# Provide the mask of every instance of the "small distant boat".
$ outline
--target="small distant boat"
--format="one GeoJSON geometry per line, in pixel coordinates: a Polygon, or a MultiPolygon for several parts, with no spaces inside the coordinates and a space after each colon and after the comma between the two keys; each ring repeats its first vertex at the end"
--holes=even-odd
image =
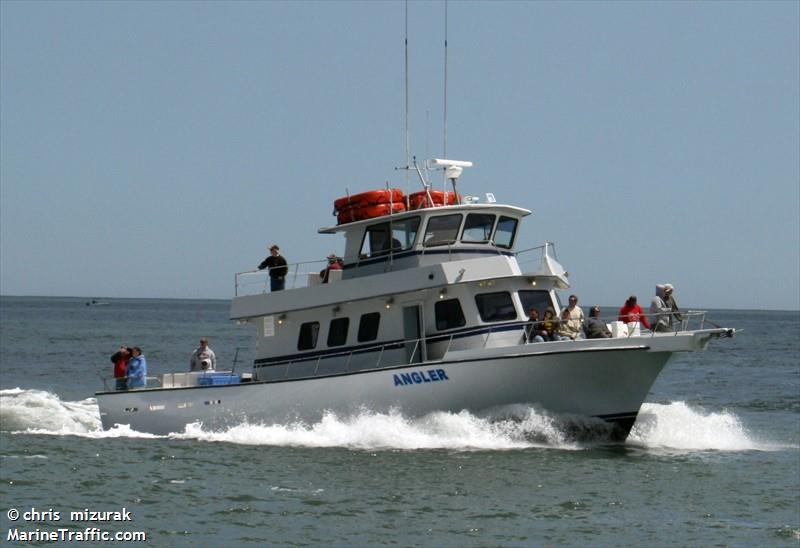
{"type": "Polygon", "coordinates": [[[88,306],[106,306],[110,304],[109,302],[105,301],[101,301],[94,299],[91,300],[86,302],[85,305],[88,306]]]}

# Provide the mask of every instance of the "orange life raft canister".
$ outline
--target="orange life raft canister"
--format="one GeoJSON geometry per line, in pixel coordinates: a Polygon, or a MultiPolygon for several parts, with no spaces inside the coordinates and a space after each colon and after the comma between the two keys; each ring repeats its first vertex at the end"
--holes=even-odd
{"type": "Polygon", "coordinates": [[[398,189],[378,189],[340,198],[334,201],[334,213],[337,217],[338,225],[404,211],[406,207],[402,190],[398,189]]]}
{"type": "Polygon", "coordinates": [[[453,192],[437,191],[420,191],[409,195],[409,205],[412,210],[422,208],[457,204],[460,200],[460,196],[453,192]],[[430,199],[427,198],[430,193],[430,199]]]}

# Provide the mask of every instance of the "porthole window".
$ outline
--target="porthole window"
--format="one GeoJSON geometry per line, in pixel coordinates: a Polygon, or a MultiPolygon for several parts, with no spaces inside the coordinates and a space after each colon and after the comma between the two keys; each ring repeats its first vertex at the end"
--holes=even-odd
{"type": "Polygon", "coordinates": [[[435,302],[435,309],[436,329],[440,331],[464,326],[466,322],[460,303],[458,299],[449,299],[435,302]]]}
{"type": "Polygon", "coordinates": [[[361,316],[359,324],[358,334],[357,338],[358,342],[368,342],[377,339],[380,322],[380,313],[375,312],[373,313],[368,313],[361,316]]]}
{"type": "Polygon", "coordinates": [[[349,325],[349,318],[337,318],[332,320],[331,320],[328,333],[327,344],[330,347],[340,346],[346,343],[349,325]]]}
{"type": "Polygon", "coordinates": [[[316,347],[319,330],[320,322],[308,322],[301,325],[297,348],[300,350],[308,350],[316,347]]]}
{"type": "Polygon", "coordinates": [[[513,320],[517,319],[517,312],[514,306],[511,296],[509,292],[496,292],[475,295],[475,301],[482,321],[487,322],[493,322],[513,320]]]}

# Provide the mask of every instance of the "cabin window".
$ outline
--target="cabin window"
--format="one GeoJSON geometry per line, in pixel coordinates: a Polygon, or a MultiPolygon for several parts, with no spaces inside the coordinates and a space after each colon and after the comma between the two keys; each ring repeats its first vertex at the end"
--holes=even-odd
{"type": "Polygon", "coordinates": [[[360,253],[361,257],[367,257],[381,255],[387,253],[391,246],[390,232],[389,223],[380,223],[368,227],[366,231],[365,236],[360,253]]]}
{"type": "Polygon", "coordinates": [[[377,339],[380,321],[380,313],[375,312],[373,313],[363,314],[360,319],[357,340],[360,342],[368,342],[377,339]]]}
{"type": "Polygon", "coordinates": [[[466,322],[460,303],[458,299],[449,299],[435,302],[435,308],[436,330],[445,330],[464,326],[466,322]]]}
{"type": "Polygon", "coordinates": [[[501,216],[497,224],[494,240],[496,246],[510,249],[513,245],[518,222],[518,219],[502,216],[501,216]]]}
{"type": "Polygon", "coordinates": [[[420,217],[414,217],[398,221],[378,223],[367,228],[360,252],[361,257],[370,257],[382,255],[392,252],[409,249],[414,245],[420,222],[420,217]]]}
{"type": "Polygon", "coordinates": [[[465,242],[486,243],[490,240],[491,234],[495,219],[495,215],[474,213],[468,215],[465,222],[461,241],[465,242]]]}
{"type": "Polygon", "coordinates": [[[320,322],[308,322],[300,325],[300,332],[297,346],[298,350],[308,350],[316,347],[319,330],[320,322]]]}
{"type": "Polygon", "coordinates": [[[524,313],[527,317],[531,308],[535,308],[538,311],[540,320],[544,317],[544,312],[548,307],[552,308],[553,304],[548,291],[542,290],[523,290],[518,292],[524,313]]]}
{"type": "Polygon", "coordinates": [[[349,318],[337,318],[330,321],[327,343],[328,347],[340,346],[345,344],[346,342],[349,326],[349,318]]]}
{"type": "Polygon", "coordinates": [[[414,245],[416,238],[420,222],[420,217],[414,217],[390,223],[392,234],[392,240],[395,244],[392,247],[392,251],[396,251],[397,241],[400,245],[400,249],[405,250],[409,249],[414,245]]]}
{"type": "Polygon", "coordinates": [[[512,320],[517,319],[517,312],[515,308],[509,292],[495,292],[475,295],[475,301],[482,321],[487,322],[494,322],[512,320]]]}
{"type": "Polygon", "coordinates": [[[447,215],[432,217],[428,220],[424,240],[424,245],[428,246],[452,244],[456,241],[462,217],[459,213],[451,215],[447,215]]]}

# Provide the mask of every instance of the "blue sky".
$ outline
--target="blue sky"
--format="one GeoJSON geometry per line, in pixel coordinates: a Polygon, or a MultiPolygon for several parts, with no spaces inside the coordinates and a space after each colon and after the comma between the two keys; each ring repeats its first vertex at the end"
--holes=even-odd
{"type": "MultiPolygon", "coordinates": [[[[91,297],[230,298],[235,272],[251,269],[264,258],[267,244],[278,241],[289,262],[319,259],[343,248],[338,236],[318,235],[317,228],[333,224],[332,203],[338,196],[391,184],[406,189],[406,175],[393,169],[404,164],[404,2],[201,3],[185,2],[3,2],[0,8],[0,292],[5,295],[69,295],[91,297]]],[[[460,189],[468,194],[494,193],[499,201],[532,209],[519,240],[521,248],[552,240],[582,302],[621,306],[630,293],[648,301],[656,282],[671,282],[683,307],[800,309],[800,2],[449,2],[448,157],[476,163],[461,178],[460,189]]],[[[442,156],[443,2],[409,3],[411,151],[419,158],[442,156]]]]}

